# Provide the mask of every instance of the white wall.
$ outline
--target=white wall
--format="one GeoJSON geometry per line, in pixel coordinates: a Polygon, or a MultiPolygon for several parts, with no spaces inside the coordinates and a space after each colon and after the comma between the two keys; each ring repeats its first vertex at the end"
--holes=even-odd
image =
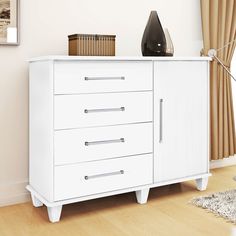
{"type": "Polygon", "coordinates": [[[21,45],[17,47],[13,46],[0,46],[0,205],[25,200],[27,195],[24,191],[24,186],[28,180],[28,67],[27,60],[31,57],[42,55],[55,54],[67,54],[67,35],[74,33],[92,33],[113,34],[117,34],[117,55],[128,56],[136,56],[141,55],[140,46],[141,39],[149,14],[150,10],[157,10],[163,26],[168,28],[173,40],[175,48],[175,55],[180,56],[198,56],[202,45],[201,24],[199,0],[150,0],[146,1],[136,0],[98,0],[21,0],[21,45]]]}

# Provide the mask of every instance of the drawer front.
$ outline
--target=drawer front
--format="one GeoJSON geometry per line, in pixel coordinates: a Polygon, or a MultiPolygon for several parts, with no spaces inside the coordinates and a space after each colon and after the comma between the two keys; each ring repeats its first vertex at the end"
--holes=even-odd
{"type": "Polygon", "coordinates": [[[119,157],[133,155],[148,153],[152,153],[152,123],[144,123],[142,124],[136,124],[117,126],[113,126],[94,128],[81,129],[65,130],[55,131],[54,139],[55,147],[55,164],[58,165],[80,162],[105,159],[119,157]]]}
{"type": "Polygon", "coordinates": [[[76,165],[59,166],[55,167],[55,182],[54,201],[62,200],[72,198],[95,194],[100,193],[148,184],[152,183],[153,174],[152,163],[153,159],[151,154],[143,155],[100,161],[76,164],[76,165]]]}
{"type": "Polygon", "coordinates": [[[134,92],[132,93],[96,94],[72,95],[56,95],[54,100],[55,110],[55,121],[54,125],[55,129],[60,129],[75,128],[86,127],[121,124],[152,121],[152,92],[134,92]]]}
{"type": "Polygon", "coordinates": [[[152,62],[125,61],[107,62],[92,62],[86,61],[88,62],[55,62],[54,68],[55,88],[55,94],[64,94],[87,93],[108,92],[125,91],[129,91],[152,90],[152,62]]]}

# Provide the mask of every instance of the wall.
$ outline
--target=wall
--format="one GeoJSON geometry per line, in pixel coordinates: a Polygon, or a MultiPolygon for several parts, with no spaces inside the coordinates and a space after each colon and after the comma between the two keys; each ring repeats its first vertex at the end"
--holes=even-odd
{"type": "Polygon", "coordinates": [[[117,55],[128,56],[137,56],[141,55],[140,47],[141,37],[151,10],[157,10],[163,26],[168,28],[173,40],[176,56],[198,56],[202,45],[201,24],[199,0],[148,0],[150,1],[124,0],[115,1],[107,0],[49,0],[21,0],[21,44],[17,47],[0,46],[0,164],[0,205],[9,204],[27,200],[28,196],[24,188],[28,180],[28,65],[27,60],[31,57],[51,54],[67,54],[67,35],[74,33],[88,33],[117,34],[117,55]]]}

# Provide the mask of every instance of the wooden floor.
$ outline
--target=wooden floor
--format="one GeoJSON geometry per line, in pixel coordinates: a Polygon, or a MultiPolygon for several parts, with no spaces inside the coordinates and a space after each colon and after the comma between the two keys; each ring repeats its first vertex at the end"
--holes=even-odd
{"type": "Polygon", "coordinates": [[[85,236],[140,236],[186,236],[193,236],[197,235],[202,236],[206,235],[225,236],[231,235],[236,236],[236,226],[223,220],[204,210],[188,204],[188,201],[197,196],[204,195],[208,193],[236,188],[236,182],[232,180],[236,173],[236,166],[230,167],[212,170],[213,175],[209,181],[208,191],[202,192],[197,191],[193,181],[152,189],[149,197],[148,204],[144,205],[136,204],[135,194],[131,193],[78,203],[64,206],[60,223],[53,224],[48,222],[46,207],[34,208],[31,203],[22,204],[0,208],[0,236],[85,236]]]}

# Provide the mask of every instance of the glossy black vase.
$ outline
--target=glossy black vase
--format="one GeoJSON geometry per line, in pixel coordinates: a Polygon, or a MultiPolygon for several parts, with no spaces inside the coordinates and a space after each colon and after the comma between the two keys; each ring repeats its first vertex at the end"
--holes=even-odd
{"type": "Polygon", "coordinates": [[[164,32],[159,19],[156,11],[151,11],[143,36],[141,45],[142,51],[142,55],[145,56],[165,56],[166,48],[166,40],[164,32]]]}

